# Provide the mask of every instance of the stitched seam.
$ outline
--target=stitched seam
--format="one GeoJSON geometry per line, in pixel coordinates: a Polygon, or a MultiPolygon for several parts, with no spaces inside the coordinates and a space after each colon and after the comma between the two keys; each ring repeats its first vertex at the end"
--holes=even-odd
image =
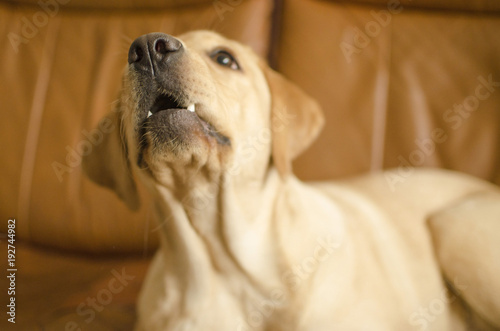
{"type": "Polygon", "coordinates": [[[385,73],[379,73],[377,79],[375,94],[375,107],[373,115],[372,138],[371,150],[370,171],[374,172],[383,169],[384,165],[385,151],[386,125],[387,125],[387,115],[389,104],[390,83],[392,54],[392,42],[393,26],[394,22],[391,22],[389,34],[388,48],[386,57],[382,55],[378,65],[384,67],[385,73]],[[381,64],[380,62],[386,62],[381,64]]]}
{"type": "Polygon", "coordinates": [[[37,150],[43,114],[46,101],[48,87],[54,60],[54,55],[59,27],[60,23],[60,19],[54,19],[54,23],[47,26],[47,38],[42,51],[42,58],[35,85],[30,114],[21,170],[19,195],[18,200],[18,212],[19,218],[26,228],[28,238],[31,238],[29,218],[32,186],[37,150]]]}

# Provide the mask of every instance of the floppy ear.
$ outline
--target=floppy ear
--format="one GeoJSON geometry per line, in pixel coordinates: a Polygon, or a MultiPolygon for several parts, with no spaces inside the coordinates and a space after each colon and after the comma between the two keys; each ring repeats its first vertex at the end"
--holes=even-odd
{"type": "Polygon", "coordinates": [[[130,209],[137,210],[140,204],[136,185],[133,178],[128,157],[126,142],[123,136],[122,124],[118,106],[116,110],[111,112],[101,120],[96,130],[102,134],[102,138],[100,143],[96,143],[90,154],[83,157],[82,167],[84,171],[90,179],[98,184],[111,189],[117,194],[119,198],[125,202],[130,209]]]}
{"type": "Polygon", "coordinates": [[[271,95],[271,119],[272,141],[272,155],[273,161],[280,174],[283,178],[292,173],[292,160],[304,151],[315,139],[319,133],[324,123],[324,119],[321,108],[317,102],[298,87],[270,68],[266,65],[262,65],[264,74],[267,80],[271,95]]]}

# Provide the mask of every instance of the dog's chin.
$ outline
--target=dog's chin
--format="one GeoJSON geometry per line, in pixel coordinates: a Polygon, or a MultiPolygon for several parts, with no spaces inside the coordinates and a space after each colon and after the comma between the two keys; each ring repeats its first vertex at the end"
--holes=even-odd
{"type": "Polygon", "coordinates": [[[220,160],[219,154],[230,146],[230,139],[222,135],[209,123],[196,114],[197,113],[185,108],[174,108],[158,111],[151,114],[142,122],[139,132],[139,154],[138,165],[143,168],[146,167],[152,170],[162,168],[165,164],[183,167],[199,169],[215,159],[220,160]]]}

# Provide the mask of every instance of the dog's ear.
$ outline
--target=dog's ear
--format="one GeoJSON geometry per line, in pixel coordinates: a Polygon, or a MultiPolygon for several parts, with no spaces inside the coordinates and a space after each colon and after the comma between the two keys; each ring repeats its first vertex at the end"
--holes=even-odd
{"type": "Polygon", "coordinates": [[[125,202],[130,209],[137,210],[140,204],[137,188],[134,181],[128,158],[128,154],[126,142],[123,136],[122,123],[118,105],[116,109],[103,118],[100,122],[96,130],[102,135],[102,139],[97,143],[89,154],[83,157],[82,166],[84,171],[90,179],[98,184],[111,189],[117,194],[119,198],[125,202]]]}
{"type": "Polygon", "coordinates": [[[283,178],[292,172],[292,160],[304,151],[315,139],[319,133],[324,123],[324,118],[321,108],[317,102],[297,86],[292,83],[280,74],[263,64],[263,71],[268,83],[271,95],[271,119],[272,141],[272,155],[273,161],[280,174],[283,178]]]}

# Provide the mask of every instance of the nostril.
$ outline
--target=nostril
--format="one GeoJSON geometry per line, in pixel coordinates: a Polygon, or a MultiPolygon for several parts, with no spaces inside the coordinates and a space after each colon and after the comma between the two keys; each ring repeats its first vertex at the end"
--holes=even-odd
{"type": "Polygon", "coordinates": [[[163,55],[168,53],[169,50],[168,50],[166,41],[163,39],[158,39],[155,43],[155,51],[158,53],[163,54],[163,55]]]}
{"type": "Polygon", "coordinates": [[[137,62],[141,60],[144,54],[143,53],[143,49],[141,47],[137,46],[135,49],[135,61],[133,62],[137,62]]]}
{"type": "Polygon", "coordinates": [[[140,62],[142,59],[144,55],[144,52],[142,47],[140,46],[134,46],[136,47],[132,47],[129,53],[128,61],[130,64],[133,63],[140,62]]]}

